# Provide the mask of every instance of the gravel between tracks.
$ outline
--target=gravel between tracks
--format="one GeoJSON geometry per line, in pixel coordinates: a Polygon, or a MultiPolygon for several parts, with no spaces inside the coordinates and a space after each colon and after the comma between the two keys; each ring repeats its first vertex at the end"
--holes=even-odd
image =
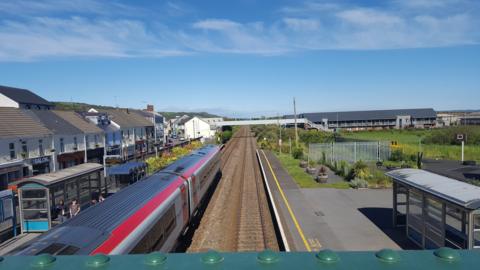
{"type": "Polygon", "coordinates": [[[256,143],[248,127],[242,127],[227,144],[222,153],[222,178],[219,183],[200,222],[200,225],[194,234],[192,242],[187,252],[201,252],[213,249],[224,252],[245,251],[260,251],[266,249],[279,250],[278,246],[261,175],[258,163],[255,155],[256,143]]]}

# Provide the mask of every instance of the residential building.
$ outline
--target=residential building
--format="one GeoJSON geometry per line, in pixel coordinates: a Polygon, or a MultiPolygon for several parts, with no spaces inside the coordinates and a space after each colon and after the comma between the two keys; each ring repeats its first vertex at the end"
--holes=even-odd
{"type": "Polygon", "coordinates": [[[48,110],[53,109],[54,105],[49,102],[41,97],[28,90],[24,89],[17,88],[4,86],[0,86],[0,107],[8,107],[24,109],[36,109],[43,110],[41,109],[48,110]]]}
{"type": "Polygon", "coordinates": [[[22,110],[33,119],[47,128],[53,133],[53,145],[54,153],[53,157],[57,170],[59,170],[84,163],[86,161],[84,135],[83,131],[77,128],[64,119],[59,116],[51,110],[22,110]]]}
{"type": "Polygon", "coordinates": [[[184,124],[189,118],[190,120],[190,116],[186,115],[182,115],[184,116],[177,116],[173,119],[168,120],[167,134],[172,137],[183,137],[184,135],[184,124]]]}
{"type": "Polygon", "coordinates": [[[212,117],[210,118],[202,118],[202,120],[203,120],[209,124],[212,125],[216,124],[215,123],[224,121],[224,119],[220,117],[212,117]]]}
{"type": "Polygon", "coordinates": [[[153,124],[136,113],[129,111],[131,110],[111,109],[106,110],[98,110],[102,113],[107,113],[109,121],[119,128],[121,141],[121,155],[124,160],[126,160],[141,156],[147,152],[147,140],[153,133],[153,124]]]}
{"type": "Polygon", "coordinates": [[[120,156],[122,152],[121,150],[122,146],[122,134],[120,130],[120,126],[114,122],[111,121],[107,113],[101,113],[94,109],[90,109],[88,112],[84,112],[80,113],[86,120],[94,124],[99,128],[103,130],[104,134],[105,154],[109,156],[118,155],[120,156]]]}
{"type": "Polygon", "coordinates": [[[0,107],[0,190],[6,189],[9,184],[20,179],[34,175],[49,172],[55,169],[52,163],[52,132],[44,126],[27,115],[21,110],[14,108],[5,108],[0,107]]]}
{"type": "Polygon", "coordinates": [[[182,123],[184,127],[184,135],[186,139],[194,139],[199,138],[201,137],[205,139],[212,138],[215,134],[216,130],[215,130],[214,126],[213,126],[203,119],[196,116],[193,117],[189,119],[185,119],[183,123],[182,123]]]}
{"type": "Polygon", "coordinates": [[[155,145],[160,146],[164,144],[165,140],[165,118],[159,113],[154,111],[154,109],[153,105],[147,105],[147,110],[139,111],[135,111],[138,113],[148,121],[154,124],[155,133],[153,134],[153,138],[149,152],[155,150],[151,148],[155,145]]]}
{"type": "MultiPolygon", "coordinates": [[[[410,109],[388,110],[357,111],[339,112],[309,113],[298,114],[298,118],[306,118],[315,124],[323,126],[323,128],[332,130],[336,129],[357,130],[384,129],[424,128],[436,127],[436,112],[430,108],[425,109],[410,109]]],[[[293,116],[285,116],[289,118],[293,116]]]]}
{"type": "Polygon", "coordinates": [[[57,115],[75,127],[83,132],[83,140],[85,145],[86,157],[86,162],[103,163],[104,149],[104,134],[103,130],[98,127],[94,124],[83,118],[78,114],[72,111],[52,111],[57,115]]]}

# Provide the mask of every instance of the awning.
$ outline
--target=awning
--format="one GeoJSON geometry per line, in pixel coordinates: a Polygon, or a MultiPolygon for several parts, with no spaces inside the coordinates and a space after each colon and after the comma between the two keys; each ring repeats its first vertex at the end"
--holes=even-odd
{"type": "Polygon", "coordinates": [[[147,164],[144,162],[129,162],[127,163],[126,163],[107,168],[107,174],[110,175],[127,175],[137,170],[142,169],[147,167],[147,164]]]}

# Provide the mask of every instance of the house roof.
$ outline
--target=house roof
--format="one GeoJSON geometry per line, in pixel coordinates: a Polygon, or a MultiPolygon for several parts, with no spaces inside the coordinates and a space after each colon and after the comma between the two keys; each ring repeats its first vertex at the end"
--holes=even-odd
{"type": "Polygon", "coordinates": [[[113,121],[118,124],[121,128],[130,128],[146,126],[153,126],[153,124],[140,115],[131,110],[125,111],[127,110],[115,109],[110,109],[106,110],[99,110],[108,114],[111,121],[113,121]]]}
{"type": "Polygon", "coordinates": [[[331,112],[309,113],[298,114],[298,118],[306,118],[313,122],[320,122],[324,119],[329,119],[327,120],[331,122],[340,121],[351,121],[374,120],[379,120],[396,119],[397,116],[404,115],[409,115],[413,118],[436,118],[436,113],[433,109],[429,108],[423,108],[419,109],[408,109],[386,110],[357,111],[331,112]]]}
{"type": "Polygon", "coordinates": [[[52,104],[46,100],[32,92],[26,89],[14,88],[15,87],[0,86],[0,93],[17,102],[18,103],[36,104],[52,106],[52,104]]]}
{"type": "Polygon", "coordinates": [[[415,169],[398,169],[386,173],[386,175],[391,177],[396,181],[412,186],[418,189],[453,203],[469,209],[476,209],[480,208],[480,187],[440,175],[423,170],[415,169]]]}
{"type": "Polygon", "coordinates": [[[80,130],[84,133],[101,133],[103,129],[101,129],[94,124],[86,120],[81,117],[76,113],[72,111],[61,111],[55,110],[54,113],[80,130]]]}
{"type": "Polygon", "coordinates": [[[72,135],[83,134],[84,132],[73,125],[50,110],[23,110],[24,113],[27,114],[40,123],[41,123],[53,133],[61,135],[72,135]]]}
{"type": "Polygon", "coordinates": [[[40,123],[19,109],[13,108],[0,107],[0,138],[21,138],[41,136],[48,136],[53,133],[40,123]]]}

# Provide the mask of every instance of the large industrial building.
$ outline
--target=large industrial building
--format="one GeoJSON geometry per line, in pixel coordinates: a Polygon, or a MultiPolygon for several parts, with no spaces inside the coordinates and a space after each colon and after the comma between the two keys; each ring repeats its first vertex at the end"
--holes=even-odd
{"type": "Polygon", "coordinates": [[[335,112],[305,113],[298,115],[298,118],[306,118],[310,121],[318,125],[322,125],[324,129],[334,130],[336,129],[357,130],[390,129],[417,128],[429,128],[435,126],[437,114],[432,108],[422,108],[420,109],[408,109],[386,110],[357,111],[335,112]]]}

